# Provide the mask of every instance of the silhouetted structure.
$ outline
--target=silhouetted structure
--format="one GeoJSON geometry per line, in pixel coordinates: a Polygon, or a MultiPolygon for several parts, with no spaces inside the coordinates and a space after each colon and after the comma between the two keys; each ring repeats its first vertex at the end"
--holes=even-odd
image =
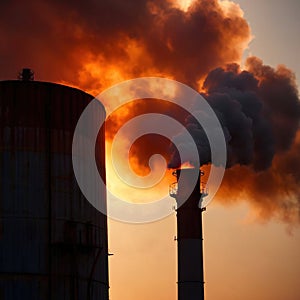
{"type": "Polygon", "coordinates": [[[31,69],[27,68],[25,68],[19,73],[18,78],[19,80],[26,81],[30,81],[34,80],[34,73],[31,69]]]}
{"type": "Polygon", "coordinates": [[[177,205],[177,222],[178,262],[178,300],[204,300],[204,286],[203,263],[202,227],[202,213],[205,209],[201,207],[201,200],[206,195],[204,190],[200,186],[200,178],[203,173],[196,169],[179,169],[173,172],[177,179],[177,182],[171,186],[170,195],[176,199],[177,205]],[[196,185],[193,184],[191,179],[192,177],[196,178],[196,185]]]}
{"type": "MultiPolygon", "coordinates": [[[[74,129],[82,112],[93,97],[79,90],[56,84],[24,80],[26,81],[0,81],[0,285],[0,300],[42,300],[46,299],[57,300],[108,300],[108,287],[107,218],[90,205],[80,191],[73,172],[72,161],[72,141],[74,129]]],[[[97,151],[97,161],[100,174],[105,179],[104,127],[99,132],[97,151]]],[[[99,196],[99,201],[106,203],[106,191],[104,188],[99,196]]],[[[105,119],[105,111],[99,102],[103,113],[96,118],[105,119]]]]}

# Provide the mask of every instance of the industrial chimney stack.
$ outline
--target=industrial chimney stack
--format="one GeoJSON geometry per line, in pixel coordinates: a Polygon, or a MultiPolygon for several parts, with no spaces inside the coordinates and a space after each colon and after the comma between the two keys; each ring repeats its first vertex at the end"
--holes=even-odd
{"type": "Polygon", "coordinates": [[[207,195],[201,186],[201,182],[200,178],[203,173],[197,169],[180,169],[173,172],[177,179],[177,182],[170,186],[170,195],[176,199],[177,205],[177,228],[178,258],[178,300],[204,300],[204,286],[203,263],[202,226],[202,212],[206,209],[201,207],[202,198],[207,195]],[[196,178],[196,186],[194,183],[192,178],[196,178]]]}

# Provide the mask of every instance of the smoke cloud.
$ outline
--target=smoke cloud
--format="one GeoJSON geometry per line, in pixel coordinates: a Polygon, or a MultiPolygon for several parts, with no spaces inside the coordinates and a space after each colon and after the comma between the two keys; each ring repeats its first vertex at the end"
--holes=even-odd
{"type": "MultiPolygon", "coordinates": [[[[300,199],[299,195],[300,173],[299,162],[300,138],[299,124],[300,116],[300,103],[294,74],[284,66],[280,66],[276,69],[263,65],[262,61],[254,57],[247,59],[246,70],[241,71],[237,64],[232,64],[225,67],[212,70],[205,79],[203,87],[205,91],[203,95],[214,109],[221,123],[227,144],[228,158],[227,169],[218,199],[226,203],[230,203],[240,199],[247,199],[256,209],[260,217],[266,219],[275,216],[286,222],[300,222],[300,199]]],[[[186,117],[185,125],[193,136],[199,150],[199,155],[202,165],[210,163],[209,146],[208,141],[202,128],[192,117],[186,117]]],[[[180,158],[175,150],[170,163],[170,167],[180,167],[180,158]]],[[[181,139],[184,145],[184,136],[179,134],[177,138],[181,139]]]]}
{"type": "MultiPolygon", "coordinates": [[[[282,65],[276,70],[263,64],[259,59],[252,57],[247,60],[247,70],[241,71],[236,63],[223,68],[218,68],[211,71],[206,78],[203,86],[206,91],[203,95],[219,117],[227,142],[228,158],[228,167],[235,165],[252,165],[255,170],[263,170],[271,166],[274,155],[289,150],[294,140],[299,124],[300,110],[298,94],[293,74],[282,65]]],[[[186,124],[195,140],[199,142],[199,151],[202,164],[210,163],[210,158],[202,152],[202,148],[209,148],[208,143],[202,128],[191,118],[187,118],[186,124]]],[[[174,167],[179,167],[176,163],[179,158],[174,158],[170,165],[174,167]]]]}
{"type": "MultiPolygon", "coordinates": [[[[238,165],[226,171],[223,187],[220,192],[220,198],[235,200],[240,198],[247,199],[256,209],[260,217],[266,219],[274,216],[286,222],[300,222],[300,199],[299,195],[300,173],[299,163],[300,137],[299,124],[300,114],[299,97],[293,73],[282,65],[275,69],[263,65],[261,60],[253,57],[247,60],[247,73],[243,72],[234,75],[230,72],[218,69],[209,74],[206,81],[208,88],[213,94],[207,98],[214,97],[214,92],[222,90],[234,95],[236,101],[240,103],[243,112],[251,121],[252,134],[245,139],[242,149],[249,149],[243,153],[250,153],[249,160],[244,163],[236,158],[235,152],[231,161],[235,160],[238,165]],[[250,76],[258,81],[250,89],[245,87],[244,79],[232,86],[231,83],[233,78],[245,79],[250,76]],[[209,85],[209,76],[220,76],[219,84],[209,85]],[[244,90],[238,96],[232,89],[244,90]],[[248,98],[249,102],[245,99],[250,91],[253,98],[248,98]],[[257,107],[255,115],[253,111],[253,107],[257,107]],[[229,82],[227,77],[232,78],[229,82]]],[[[234,148],[229,140],[229,152],[234,148]]],[[[246,82],[251,83],[250,78],[246,82]]]]}
{"type": "Polygon", "coordinates": [[[28,66],[36,70],[36,79],[66,82],[97,94],[110,85],[123,80],[140,76],[164,75],[196,87],[199,81],[212,69],[230,62],[238,62],[251,37],[249,27],[237,5],[231,4],[234,9],[226,11],[220,6],[217,0],[196,0],[186,13],[170,1],[158,0],[131,0],[71,1],[46,1],[30,0],[25,2],[14,0],[1,3],[0,34],[0,50],[2,55],[1,66],[1,79],[16,78],[16,74],[20,68],[28,66]]]}
{"type": "MultiPolygon", "coordinates": [[[[0,20],[0,40],[1,66],[0,79],[15,79],[19,70],[25,66],[34,69],[36,79],[68,84],[84,90],[96,96],[104,89],[123,80],[143,76],[162,76],[178,80],[200,91],[214,109],[220,121],[226,138],[228,155],[228,168],[220,194],[219,200],[227,203],[242,198],[249,200],[258,210],[262,217],[277,216],[287,221],[300,221],[298,187],[300,182],[300,172],[298,155],[300,146],[299,127],[299,98],[293,73],[282,65],[275,69],[265,65],[256,57],[249,58],[243,71],[239,65],[243,53],[251,39],[251,31],[239,6],[230,1],[204,0],[195,0],[186,12],[170,0],[119,0],[83,1],[75,0],[71,2],[38,0],[22,1],[1,1],[0,20]]],[[[197,142],[202,164],[210,164],[210,152],[206,137],[198,123],[179,108],[156,100],[144,99],[119,109],[107,122],[107,140],[111,139],[123,123],[140,113],[159,112],[174,117],[186,126],[197,142]]],[[[149,135],[140,139],[132,146],[131,157],[134,169],[148,172],[148,158],[154,153],[160,152],[169,160],[172,167],[179,167],[178,153],[169,147],[169,141],[156,135],[149,135]]]]}

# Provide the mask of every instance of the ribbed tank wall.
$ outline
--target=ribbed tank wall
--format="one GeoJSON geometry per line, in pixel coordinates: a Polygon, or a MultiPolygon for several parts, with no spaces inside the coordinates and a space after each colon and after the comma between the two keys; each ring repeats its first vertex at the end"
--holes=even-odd
{"type": "MultiPolygon", "coordinates": [[[[41,82],[1,81],[0,86],[0,299],[7,300],[29,299],[33,300],[48,299],[93,300],[108,299],[107,218],[91,206],[81,193],[75,178],[72,165],[72,140],[75,126],[82,112],[93,97],[77,89],[55,84],[41,82]]],[[[105,162],[104,127],[99,131],[97,158],[100,173],[105,180],[105,162]]],[[[105,111],[103,107],[101,116],[95,116],[95,123],[105,119],[105,111]]],[[[104,188],[99,196],[99,201],[106,202],[106,192],[104,188]]]]}

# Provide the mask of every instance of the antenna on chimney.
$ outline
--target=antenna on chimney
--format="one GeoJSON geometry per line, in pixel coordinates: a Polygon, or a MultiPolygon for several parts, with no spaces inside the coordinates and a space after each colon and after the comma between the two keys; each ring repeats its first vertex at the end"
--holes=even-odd
{"type": "Polygon", "coordinates": [[[23,69],[20,73],[19,71],[18,79],[22,81],[33,81],[34,79],[34,74],[33,70],[32,70],[29,68],[23,68],[23,69]]]}

